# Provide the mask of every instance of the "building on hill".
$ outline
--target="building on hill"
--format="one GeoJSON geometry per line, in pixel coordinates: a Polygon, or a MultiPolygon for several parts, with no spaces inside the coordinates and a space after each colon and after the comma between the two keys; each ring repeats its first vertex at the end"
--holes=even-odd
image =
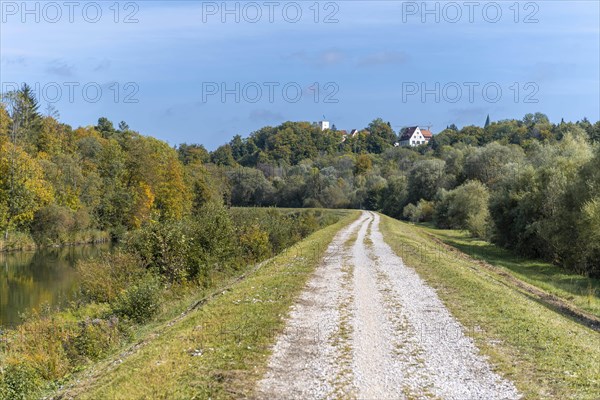
{"type": "Polygon", "coordinates": [[[322,121],[318,121],[317,124],[321,130],[322,131],[329,129],[330,129],[330,125],[329,121],[323,120],[322,121]]]}
{"type": "Polygon", "coordinates": [[[430,131],[426,129],[422,129],[417,126],[412,127],[403,128],[400,138],[399,146],[416,146],[429,143],[433,135],[430,131]]]}
{"type": "Polygon", "coordinates": [[[358,136],[359,132],[359,130],[357,129],[353,129],[349,132],[345,130],[339,131],[343,133],[342,142],[345,142],[347,138],[354,138],[358,136]]]}

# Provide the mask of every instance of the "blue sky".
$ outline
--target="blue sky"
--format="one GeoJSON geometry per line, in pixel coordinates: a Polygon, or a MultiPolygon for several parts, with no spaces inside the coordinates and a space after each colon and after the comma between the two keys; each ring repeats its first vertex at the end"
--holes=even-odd
{"type": "Polygon", "coordinates": [[[471,9],[463,2],[428,2],[424,13],[424,2],[378,1],[342,1],[317,3],[313,1],[237,2],[225,2],[173,2],[153,1],[119,2],[118,15],[113,2],[80,2],[70,9],[59,0],[56,7],[30,1],[24,11],[21,2],[1,1],[0,80],[5,90],[15,83],[27,82],[37,88],[42,110],[48,102],[54,102],[62,121],[74,126],[94,124],[103,115],[116,123],[124,119],[132,129],[173,143],[201,143],[211,150],[238,134],[245,136],[265,125],[275,125],[288,120],[317,121],[324,115],[340,129],[362,128],[377,116],[390,121],[396,130],[405,125],[431,125],[434,134],[453,122],[459,126],[483,124],[488,113],[492,120],[521,117],[528,112],[542,111],[553,120],[600,119],[600,9],[597,1],[488,2],[477,2],[471,9]]]}

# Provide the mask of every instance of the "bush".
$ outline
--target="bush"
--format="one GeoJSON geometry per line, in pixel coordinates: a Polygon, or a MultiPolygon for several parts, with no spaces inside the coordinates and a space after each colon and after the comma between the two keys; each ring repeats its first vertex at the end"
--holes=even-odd
{"type": "Polygon", "coordinates": [[[7,239],[5,241],[3,233],[0,237],[0,251],[14,251],[21,250],[30,251],[36,249],[36,245],[34,240],[29,234],[20,232],[10,232],[7,239]]]}
{"type": "Polygon", "coordinates": [[[320,228],[319,222],[313,210],[309,210],[297,216],[298,224],[298,231],[301,238],[306,237],[320,228]]]}
{"type": "Polygon", "coordinates": [[[432,202],[422,199],[416,205],[412,204],[409,204],[404,208],[403,213],[404,218],[408,219],[412,222],[422,222],[431,221],[434,210],[434,206],[432,202]]]}
{"type": "Polygon", "coordinates": [[[34,219],[31,225],[31,233],[36,243],[41,246],[81,243],[90,243],[104,241],[108,241],[109,238],[107,233],[89,228],[91,222],[89,212],[84,208],[74,211],[67,207],[52,204],[42,208],[36,212],[34,219]]]}
{"type": "Polygon", "coordinates": [[[243,228],[239,236],[239,240],[245,260],[252,262],[260,261],[268,257],[271,253],[271,247],[268,233],[264,231],[257,225],[251,225],[251,226],[243,228]]]}
{"type": "Polygon", "coordinates": [[[73,347],[78,356],[96,360],[107,354],[108,351],[116,346],[120,343],[121,336],[118,327],[118,320],[115,316],[108,320],[98,319],[92,319],[88,318],[79,322],[79,331],[73,340],[73,347]]]}
{"type": "Polygon", "coordinates": [[[441,190],[438,194],[433,218],[437,226],[441,228],[466,229],[474,236],[486,239],[489,235],[491,225],[488,205],[489,201],[489,193],[487,188],[481,183],[477,181],[469,181],[453,190],[449,191],[441,190]]]}
{"type": "Polygon", "coordinates": [[[195,245],[192,225],[193,221],[166,221],[160,223],[152,222],[147,224],[137,231],[133,232],[128,238],[127,242],[127,246],[130,251],[140,258],[142,265],[146,268],[154,268],[162,275],[172,282],[184,281],[188,277],[188,273],[190,261],[189,259],[195,245]]]}
{"type": "Polygon", "coordinates": [[[239,253],[234,245],[236,234],[228,212],[222,205],[214,203],[207,203],[199,209],[195,216],[176,222],[167,221],[159,223],[150,223],[131,235],[127,242],[128,248],[142,260],[142,264],[147,268],[154,268],[171,282],[179,282],[196,278],[200,275],[206,276],[208,270],[214,268],[224,269],[233,263],[239,253]]]}
{"type": "MultiPolygon", "coordinates": [[[[253,224],[257,224],[261,229],[268,234],[268,239],[273,254],[276,254],[297,241],[302,237],[300,231],[302,230],[303,220],[301,217],[306,212],[292,212],[284,214],[282,211],[273,208],[265,209],[253,208],[255,209],[238,209],[232,210],[232,219],[235,226],[242,227],[253,224]]],[[[309,227],[304,226],[304,230],[309,227]]]]}
{"type": "Polygon", "coordinates": [[[78,262],[76,267],[80,281],[80,291],[84,299],[88,301],[105,302],[111,302],[116,298],[119,293],[123,291],[133,283],[144,275],[146,270],[142,265],[138,257],[132,254],[121,252],[105,255],[100,260],[88,260],[78,262]]]}
{"type": "MultiPolygon", "coordinates": [[[[35,313],[13,330],[8,330],[3,337],[6,342],[0,358],[0,399],[22,399],[37,398],[38,391],[46,382],[57,381],[75,370],[81,363],[91,359],[97,359],[107,354],[109,350],[120,344],[122,336],[118,319],[114,317],[108,320],[86,317],[83,321],[76,323],[77,314],[71,310],[48,315],[35,313]]],[[[85,313],[97,313],[97,309],[78,309],[85,313]]]]}
{"type": "Polygon", "coordinates": [[[243,232],[248,226],[257,225],[264,232],[268,233],[268,240],[270,244],[272,254],[276,254],[319,229],[330,224],[337,222],[340,217],[330,211],[312,210],[291,211],[285,213],[275,208],[246,208],[242,209],[231,209],[231,215],[232,223],[238,228],[238,232],[243,232]]]}
{"type": "Polygon", "coordinates": [[[403,210],[403,217],[407,219],[412,222],[418,222],[419,220],[419,211],[416,205],[415,205],[411,203],[407,205],[406,205],[403,210]]]}
{"type": "Polygon", "coordinates": [[[65,344],[69,342],[74,335],[75,324],[60,315],[42,316],[35,313],[6,337],[8,345],[6,351],[6,359],[22,363],[26,363],[33,368],[39,376],[45,380],[55,380],[69,372],[72,366],[65,344]]]}
{"type": "Polygon", "coordinates": [[[36,212],[31,228],[32,235],[37,243],[41,245],[51,245],[65,243],[69,242],[69,237],[75,227],[75,221],[73,213],[69,208],[53,204],[50,205],[42,208],[36,212]]]}
{"type": "Polygon", "coordinates": [[[215,268],[219,270],[225,270],[235,265],[239,254],[239,250],[236,246],[236,230],[229,212],[222,204],[212,202],[207,204],[200,209],[194,217],[191,226],[193,229],[191,233],[193,238],[193,247],[189,254],[191,258],[188,268],[188,273],[191,278],[201,274],[205,276],[208,270],[215,268]]]}
{"type": "Polygon", "coordinates": [[[115,314],[128,318],[138,323],[142,323],[148,321],[155,315],[159,308],[162,286],[159,277],[147,272],[146,276],[128,288],[117,297],[111,306],[115,314]]]}
{"type": "Polygon", "coordinates": [[[434,206],[434,202],[422,199],[418,202],[417,207],[418,208],[420,215],[420,220],[424,222],[427,222],[432,220],[435,207],[434,206]]]}
{"type": "Polygon", "coordinates": [[[41,379],[35,368],[28,364],[23,362],[12,362],[7,364],[0,375],[0,399],[29,399],[34,397],[41,384],[41,379]]]}

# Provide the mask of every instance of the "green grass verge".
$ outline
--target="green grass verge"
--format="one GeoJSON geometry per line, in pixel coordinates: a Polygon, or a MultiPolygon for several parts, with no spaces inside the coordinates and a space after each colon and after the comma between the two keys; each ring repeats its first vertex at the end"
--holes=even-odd
{"type": "Polygon", "coordinates": [[[467,232],[456,230],[442,230],[428,227],[424,230],[437,238],[474,258],[482,260],[494,266],[502,268],[516,277],[528,283],[538,287],[554,295],[595,316],[600,317],[600,279],[590,278],[570,272],[560,267],[544,261],[528,259],[483,240],[470,237],[467,232]]]}
{"type": "Polygon", "coordinates": [[[142,398],[163,399],[218,399],[246,397],[252,394],[255,383],[262,375],[266,368],[271,346],[284,328],[285,318],[293,302],[320,261],[328,245],[338,231],[358,217],[358,211],[337,211],[345,215],[338,222],[316,232],[269,261],[258,270],[218,297],[171,325],[167,322],[155,328],[161,335],[148,331],[146,336],[153,339],[122,360],[108,360],[93,368],[107,368],[97,379],[84,380],[67,394],[80,399],[137,399],[142,398]]]}
{"type": "MultiPolygon", "coordinates": [[[[600,334],[556,312],[522,292],[499,280],[492,273],[434,243],[427,235],[427,230],[382,215],[381,229],[385,239],[392,249],[430,285],[437,290],[438,295],[450,311],[464,326],[466,334],[473,338],[483,354],[488,356],[499,373],[513,381],[526,399],[597,399],[600,392],[600,334]]],[[[444,341],[444,331],[440,330],[440,339],[444,341]]]]}

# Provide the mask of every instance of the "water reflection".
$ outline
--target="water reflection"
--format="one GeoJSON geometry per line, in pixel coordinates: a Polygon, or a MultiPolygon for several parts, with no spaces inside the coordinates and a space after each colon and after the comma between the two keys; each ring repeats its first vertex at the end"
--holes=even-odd
{"type": "Polygon", "coordinates": [[[19,314],[34,309],[39,309],[43,304],[56,305],[61,305],[73,298],[77,290],[77,280],[74,266],[78,260],[93,258],[110,249],[110,244],[102,244],[100,245],[78,246],[42,250],[35,252],[22,252],[0,253],[0,326],[14,326],[20,322],[19,314]]]}

